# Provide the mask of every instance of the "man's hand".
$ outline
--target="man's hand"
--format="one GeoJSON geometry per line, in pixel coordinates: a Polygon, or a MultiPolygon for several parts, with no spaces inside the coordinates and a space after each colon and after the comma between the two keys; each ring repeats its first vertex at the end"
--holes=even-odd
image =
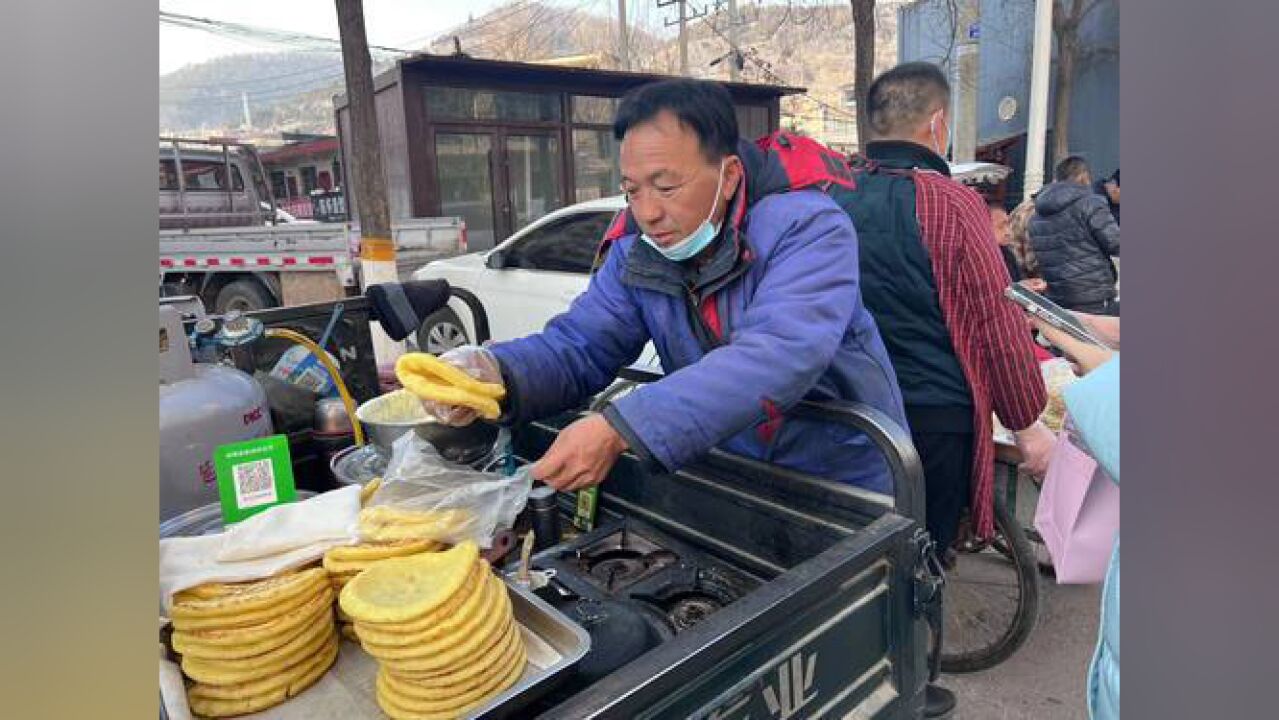
{"type": "Polygon", "coordinates": [[[1023,460],[1019,467],[1033,476],[1042,477],[1047,471],[1050,457],[1056,441],[1056,437],[1050,429],[1039,420],[1028,427],[1014,433],[1017,446],[1022,456],[1023,460]]]}
{"type": "Polygon", "coordinates": [[[544,456],[531,467],[532,477],[560,491],[574,491],[599,484],[608,474],[620,453],[629,448],[625,441],[602,415],[596,414],[576,421],[561,431],[544,456]]]}
{"type": "Polygon", "coordinates": [[[1034,292],[1043,293],[1047,288],[1047,283],[1041,278],[1029,278],[1019,281],[1021,285],[1034,292]]]}
{"type": "MultiPolygon", "coordinates": [[[[497,384],[503,384],[500,366],[495,356],[486,348],[473,345],[462,345],[439,355],[439,359],[460,369],[480,381],[497,384]]],[[[454,405],[423,399],[422,404],[427,413],[446,425],[458,427],[469,425],[479,417],[479,412],[467,406],[454,405]]]]}

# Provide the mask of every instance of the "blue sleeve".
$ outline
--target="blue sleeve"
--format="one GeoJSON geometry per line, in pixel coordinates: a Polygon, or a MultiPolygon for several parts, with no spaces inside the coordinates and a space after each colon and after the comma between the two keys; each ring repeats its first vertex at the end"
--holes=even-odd
{"type": "Polygon", "coordinates": [[[1110,477],[1118,483],[1120,476],[1120,359],[1118,354],[1079,380],[1067,386],[1063,392],[1065,403],[1073,421],[1090,454],[1100,463],[1110,477]]]}
{"type": "Polygon", "coordinates": [[[499,361],[508,393],[503,422],[518,423],[545,417],[579,405],[613,381],[620,369],[636,361],[649,337],[640,313],[629,290],[622,285],[620,278],[625,255],[621,246],[616,246],[608,254],[604,265],[592,278],[587,290],[575,299],[568,310],[549,321],[542,332],[511,341],[491,344],[490,349],[499,361]]]}
{"type": "Polygon", "coordinates": [[[735,325],[728,343],[706,354],[703,358],[615,401],[611,409],[630,427],[622,434],[637,437],[649,454],[669,471],[679,468],[728,438],[766,418],[765,401],[772,401],[784,411],[804,397],[829,367],[860,304],[855,230],[848,216],[831,202],[801,216],[778,222],[782,235],[772,256],[757,261],[767,263],[752,300],[735,325]]]}

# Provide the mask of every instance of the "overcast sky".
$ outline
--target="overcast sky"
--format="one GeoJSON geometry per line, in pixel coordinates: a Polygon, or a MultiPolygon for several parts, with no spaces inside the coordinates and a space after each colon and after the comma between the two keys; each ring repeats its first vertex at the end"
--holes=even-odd
{"type": "MultiPolygon", "coordinates": [[[[366,30],[369,44],[393,47],[419,48],[440,33],[463,22],[472,14],[478,17],[492,8],[503,4],[503,0],[364,0],[366,30]]],[[[160,10],[208,19],[232,22],[337,39],[338,35],[335,6],[332,0],[160,0],[160,10]]],[[[282,47],[227,38],[198,30],[175,27],[161,23],[159,27],[159,74],[165,74],[186,65],[230,54],[278,50],[282,47]]],[[[616,13],[616,2],[601,0],[597,2],[560,2],[556,4],[581,6],[602,14],[610,4],[616,13]]]]}

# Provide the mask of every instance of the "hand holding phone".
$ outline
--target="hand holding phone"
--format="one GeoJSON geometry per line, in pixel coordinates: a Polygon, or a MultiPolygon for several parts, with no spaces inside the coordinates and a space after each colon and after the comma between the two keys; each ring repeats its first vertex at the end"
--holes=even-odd
{"type": "Polygon", "coordinates": [[[1020,284],[1012,284],[1004,290],[1005,296],[1034,318],[1068,335],[1077,341],[1094,345],[1104,349],[1110,348],[1098,338],[1072,313],[1043,296],[1020,284]]]}

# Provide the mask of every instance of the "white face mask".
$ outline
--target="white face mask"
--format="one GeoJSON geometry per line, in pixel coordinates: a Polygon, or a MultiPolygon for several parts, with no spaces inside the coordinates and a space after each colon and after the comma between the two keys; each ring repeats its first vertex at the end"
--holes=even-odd
{"type": "Polygon", "coordinates": [[[668,247],[663,247],[646,233],[640,234],[643,240],[668,259],[678,262],[690,259],[696,256],[706,248],[719,235],[720,225],[712,222],[720,199],[727,157],[721,161],[718,181],[711,209],[706,219],[695,230],[682,240],[668,247]]]}

